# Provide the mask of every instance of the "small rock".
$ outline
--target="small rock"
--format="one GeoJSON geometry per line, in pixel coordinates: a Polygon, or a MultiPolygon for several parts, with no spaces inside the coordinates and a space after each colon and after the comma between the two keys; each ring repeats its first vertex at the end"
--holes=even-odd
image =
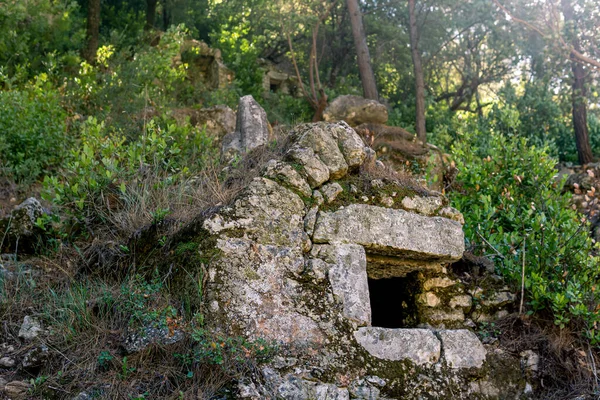
{"type": "Polygon", "coordinates": [[[362,327],[354,332],[354,336],[359,344],[363,346],[372,356],[382,359],[396,361],[408,359],[418,365],[436,363],[440,357],[441,347],[440,340],[436,337],[432,331],[425,329],[390,329],[374,327],[362,327]]]}
{"type": "Polygon", "coordinates": [[[286,185],[296,190],[305,196],[310,197],[312,193],[312,191],[305,179],[303,179],[299,172],[295,170],[292,166],[284,162],[274,160],[270,160],[265,166],[263,173],[265,177],[282,181],[286,185]]]}
{"type": "Polygon", "coordinates": [[[322,193],[325,198],[326,203],[330,204],[331,203],[336,199],[339,194],[343,192],[343,189],[339,183],[335,182],[333,183],[327,184],[322,187],[321,190],[322,193]]]}
{"type": "Polygon", "coordinates": [[[237,155],[246,153],[256,148],[261,147],[267,144],[269,139],[269,126],[266,113],[263,108],[259,105],[251,95],[247,95],[240,98],[238,106],[236,126],[236,132],[227,134],[223,139],[222,154],[224,159],[229,160],[233,159],[237,155]]]}
{"type": "Polygon", "coordinates": [[[91,400],[92,398],[88,393],[84,392],[80,392],[79,394],[72,398],[72,400],[91,400]]]}
{"type": "Polygon", "coordinates": [[[438,331],[438,335],[442,343],[443,352],[443,356],[447,364],[452,368],[481,368],[486,358],[487,351],[475,334],[468,330],[462,329],[460,330],[444,330],[438,331]]]}
{"type": "Polygon", "coordinates": [[[365,379],[368,382],[376,386],[381,388],[385,386],[386,384],[386,380],[377,376],[372,375],[370,376],[366,376],[365,379]]]}
{"type": "Polygon", "coordinates": [[[312,148],[307,148],[295,145],[286,153],[286,157],[292,161],[302,165],[307,180],[311,188],[316,188],[330,179],[330,172],[328,168],[315,153],[312,148]]]}
{"type": "Polygon", "coordinates": [[[16,365],[16,361],[13,359],[9,357],[4,357],[0,358],[0,367],[9,368],[11,368],[15,366],[16,365]]]}
{"type": "Polygon", "coordinates": [[[437,278],[432,278],[426,281],[423,285],[423,289],[427,291],[433,288],[445,288],[456,284],[457,282],[449,278],[445,277],[435,277],[437,278]]]}
{"type": "Polygon", "coordinates": [[[488,298],[483,299],[482,304],[488,307],[501,307],[511,303],[515,301],[516,297],[515,295],[509,292],[504,291],[502,292],[497,292],[492,296],[488,298]]]}
{"type": "Polygon", "coordinates": [[[48,347],[44,345],[33,348],[33,349],[26,353],[22,361],[21,366],[24,369],[36,369],[42,367],[47,363],[49,355],[48,347]]]}
{"type": "Polygon", "coordinates": [[[319,190],[314,190],[312,195],[316,205],[319,206],[323,204],[325,200],[322,194],[319,190]]]}
{"type": "Polygon", "coordinates": [[[472,300],[471,296],[465,295],[454,296],[450,301],[450,307],[454,308],[459,307],[466,308],[470,308],[472,305],[472,300]]]}
{"type": "Polygon", "coordinates": [[[33,317],[29,316],[25,316],[22,324],[18,333],[18,337],[25,340],[32,340],[39,336],[42,331],[41,325],[38,320],[33,317]]]}
{"type": "Polygon", "coordinates": [[[380,390],[372,385],[364,379],[358,379],[351,384],[348,389],[350,394],[353,399],[369,400],[374,399],[380,399],[380,390]]]}
{"type": "Polygon", "coordinates": [[[433,293],[431,292],[425,292],[427,293],[422,293],[419,297],[422,303],[428,306],[429,307],[435,307],[439,305],[441,300],[433,293]]]}
{"type": "Polygon", "coordinates": [[[403,208],[407,210],[414,211],[418,213],[430,216],[430,215],[434,215],[437,210],[443,205],[442,199],[436,196],[424,197],[417,196],[413,197],[407,197],[403,198],[401,203],[403,208]]]}
{"type": "Polygon", "coordinates": [[[534,375],[538,372],[540,359],[539,355],[531,350],[527,350],[520,353],[521,361],[521,365],[524,370],[534,375]]]}
{"type": "Polygon", "coordinates": [[[454,220],[464,225],[465,223],[464,217],[462,213],[456,209],[452,207],[445,207],[440,210],[438,214],[443,217],[454,220]]]}
{"type": "Polygon", "coordinates": [[[358,189],[354,184],[350,184],[349,188],[351,193],[355,194],[358,193],[358,189]]]}
{"type": "Polygon", "coordinates": [[[383,181],[384,180],[378,179],[373,179],[371,182],[372,187],[380,189],[378,188],[381,188],[385,186],[385,185],[383,181]]]}
{"type": "Polygon", "coordinates": [[[394,201],[391,197],[387,196],[382,196],[380,199],[380,203],[385,206],[390,208],[394,205],[394,201]]]}
{"type": "Polygon", "coordinates": [[[22,381],[13,381],[8,383],[4,387],[4,391],[8,398],[15,400],[25,400],[28,396],[29,390],[32,386],[28,382],[22,381]]]}
{"type": "Polygon", "coordinates": [[[317,206],[313,206],[307,213],[304,219],[304,229],[307,234],[312,237],[314,231],[314,227],[316,222],[317,216],[319,210],[317,206]]]}
{"type": "Polygon", "coordinates": [[[242,379],[238,384],[238,398],[247,399],[257,399],[257,400],[261,398],[260,394],[257,389],[255,384],[253,382],[246,379],[242,379]]]}

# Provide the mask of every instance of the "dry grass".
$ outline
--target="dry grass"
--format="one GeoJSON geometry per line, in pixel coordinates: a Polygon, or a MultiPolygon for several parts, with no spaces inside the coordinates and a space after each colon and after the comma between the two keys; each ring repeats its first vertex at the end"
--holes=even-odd
{"type": "Polygon", "coordinates": [[[599,387],[596,367],[600,359],[600,355],[578,335],[566,329],[560,329],[553,324],[551,320],[544,320],[539,317],[531,318],[519,316],[515,314],[495,322],[495,329],[500,332],[499,338],[501,348],[516,357],[526,350],[532,350],[540,356],[539,377],[540,387],[535,391],[538,399],[573,399],[579,396],[591,396],[582,398],[597,398],[599,387]]]}

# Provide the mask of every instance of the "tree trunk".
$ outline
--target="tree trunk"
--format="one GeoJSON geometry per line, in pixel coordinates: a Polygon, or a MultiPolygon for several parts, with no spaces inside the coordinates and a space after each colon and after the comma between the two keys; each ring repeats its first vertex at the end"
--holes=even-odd
{"type": "Polygon", "coordinates": [[[145,30],[150,30],[154,28],[155,26],[156,9],[158,1],[159,0],[146,0],[146,6],[147,4],[146,13],[146,21],[145,30]]]}
{"type": "Polygon", "coordinates": [[[362,20],[362,16],[358,4],[358,0],[347,0],[347,5],[350,15],[353,36],[356,49],[359,71],[364,93],[364,97],[370,99],[378,100],[378,94],[374,75],[371,64],[369,50],[368,48],[362,20]]]}
{"type": "MultiPolygon", "coordinates": [[[[573,75],[572,92],[572,117],[579,162],[585,164],[593,161],[593,157],[589,137],[587,122],[586,88],[585,79],[586,74],[582,64],[578,62],[573,51],[570,56],[573,75]]],[[[564,18],[566,24],[575,24],[573,6],[571,0],[561,0],[562,10],[564,18]]],[[[571,31],[573,50],[581,54],[581,48],[579,40],[574,29],[571,31]]]]}
{"type": "Polygon", "coordinates": [[[87,24],[86,43],[86,47],[83,52],[83,57],[90,63],[95,63],[99,42],[100,13],[100,0],[89,0],[88,3],[87,24]]]}
{"type": "Polygon", "coordinates": [[[416,129],[417,137],[425,144],[427,140],[426,134],[425,113],[425,93],[424,76],[420,53],[418,49],[418,42],[419,38],[418,34],[416,17],[415,12],[415,0],[408,0],[409,10],[409,23],[410,27],[409,31],[410,37],[411,52],[414,69],[415,81],[416,111],[416,129]]]}

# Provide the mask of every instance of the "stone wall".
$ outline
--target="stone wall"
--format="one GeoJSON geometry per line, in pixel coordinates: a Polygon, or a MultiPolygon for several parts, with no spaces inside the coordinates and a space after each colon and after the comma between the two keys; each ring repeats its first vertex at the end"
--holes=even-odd
{"type": "Polygon", "coordinates": [[[447,264],[463,257],[464,243],[460,213],[448,206],[444,198],[425,190],[401,184],[393,178],[372,178],[367,172],[384,168],[351,127],[343,123],[302,124],[292,132],[289,147],[282,160],[272,160],[265,165],[262,176],[254,179],[231,205],[217,210],[203,220],[198,238],[200,256],[206,261],[207,281],[205,292],[207,323],[211,328],[229,334],[275,341],[280,345],[280,354],[267,366],[256,372],[251,380],[240,382],[238,398],[330,399],[503,398],[519,396],[525,387],[518,360],[484,345],[470,329],[475,299],[478,306],[483,301],[448,270],[447,264]]]}

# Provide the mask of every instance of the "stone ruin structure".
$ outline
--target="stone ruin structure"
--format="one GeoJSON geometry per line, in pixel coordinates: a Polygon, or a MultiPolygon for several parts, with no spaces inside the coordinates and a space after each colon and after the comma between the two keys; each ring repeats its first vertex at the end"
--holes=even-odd
{"type": "Polygon", "coordinates": [[[300,96],[302,95],[298,89],[298,81],[296,75],[289,74],[279,68],[274,64],[266,60],[259,60],[259,66],[263,69],[264,73],[262,81],[262,86],[264,94],[273,93],[279,93],[296,96],[300,96]]]}
{"type": "MultiPolygon", "coordinates": [[[[415,186],[404,185],[391,178],[372,178],[363,171],[384,171],[375,154],[345,122],[302,124],[294,129],[283,159],[273,159],[264,165],[261,176],[254,179],[232,203],[202,217],[193,230],[207,279],[205,287],[206,324],[215,331],[279,343],[279,355],[240,384],[235,398],[264,399],[324,399],[518,398],[528,387],[518,359],[482,343],[472,329],[474,320],[493,320],[515,297],[505,288],[467,287],[447,266],[463,256],[462,214],[447,205],[445,197],[415,186]]],[[[238,114],[238,128],[233,136],[242,150],[258,147],[244,141],[258,132],[245,135],[244,119],[238,114]]],[[[262,120],[262,114],[249,111],[257,106],[248,99],[240,103],[239,113],[250,113],[262,120]]],[[[269,134],[264,128],[261,141],[269,134]]]]}
{"type": "Polygon", "coordinates": [[[223,62],[221,51],[217,49],[210,48],[206,43],[196,40],[186,40],[182,46],[180,53],[172,62],[177,65],[183,62],[189,64],[188,76],[192,84],[200,82],[204,84],[207,88],[212,90],[225,88],[234,81],[234,73],[223,62]]]}

